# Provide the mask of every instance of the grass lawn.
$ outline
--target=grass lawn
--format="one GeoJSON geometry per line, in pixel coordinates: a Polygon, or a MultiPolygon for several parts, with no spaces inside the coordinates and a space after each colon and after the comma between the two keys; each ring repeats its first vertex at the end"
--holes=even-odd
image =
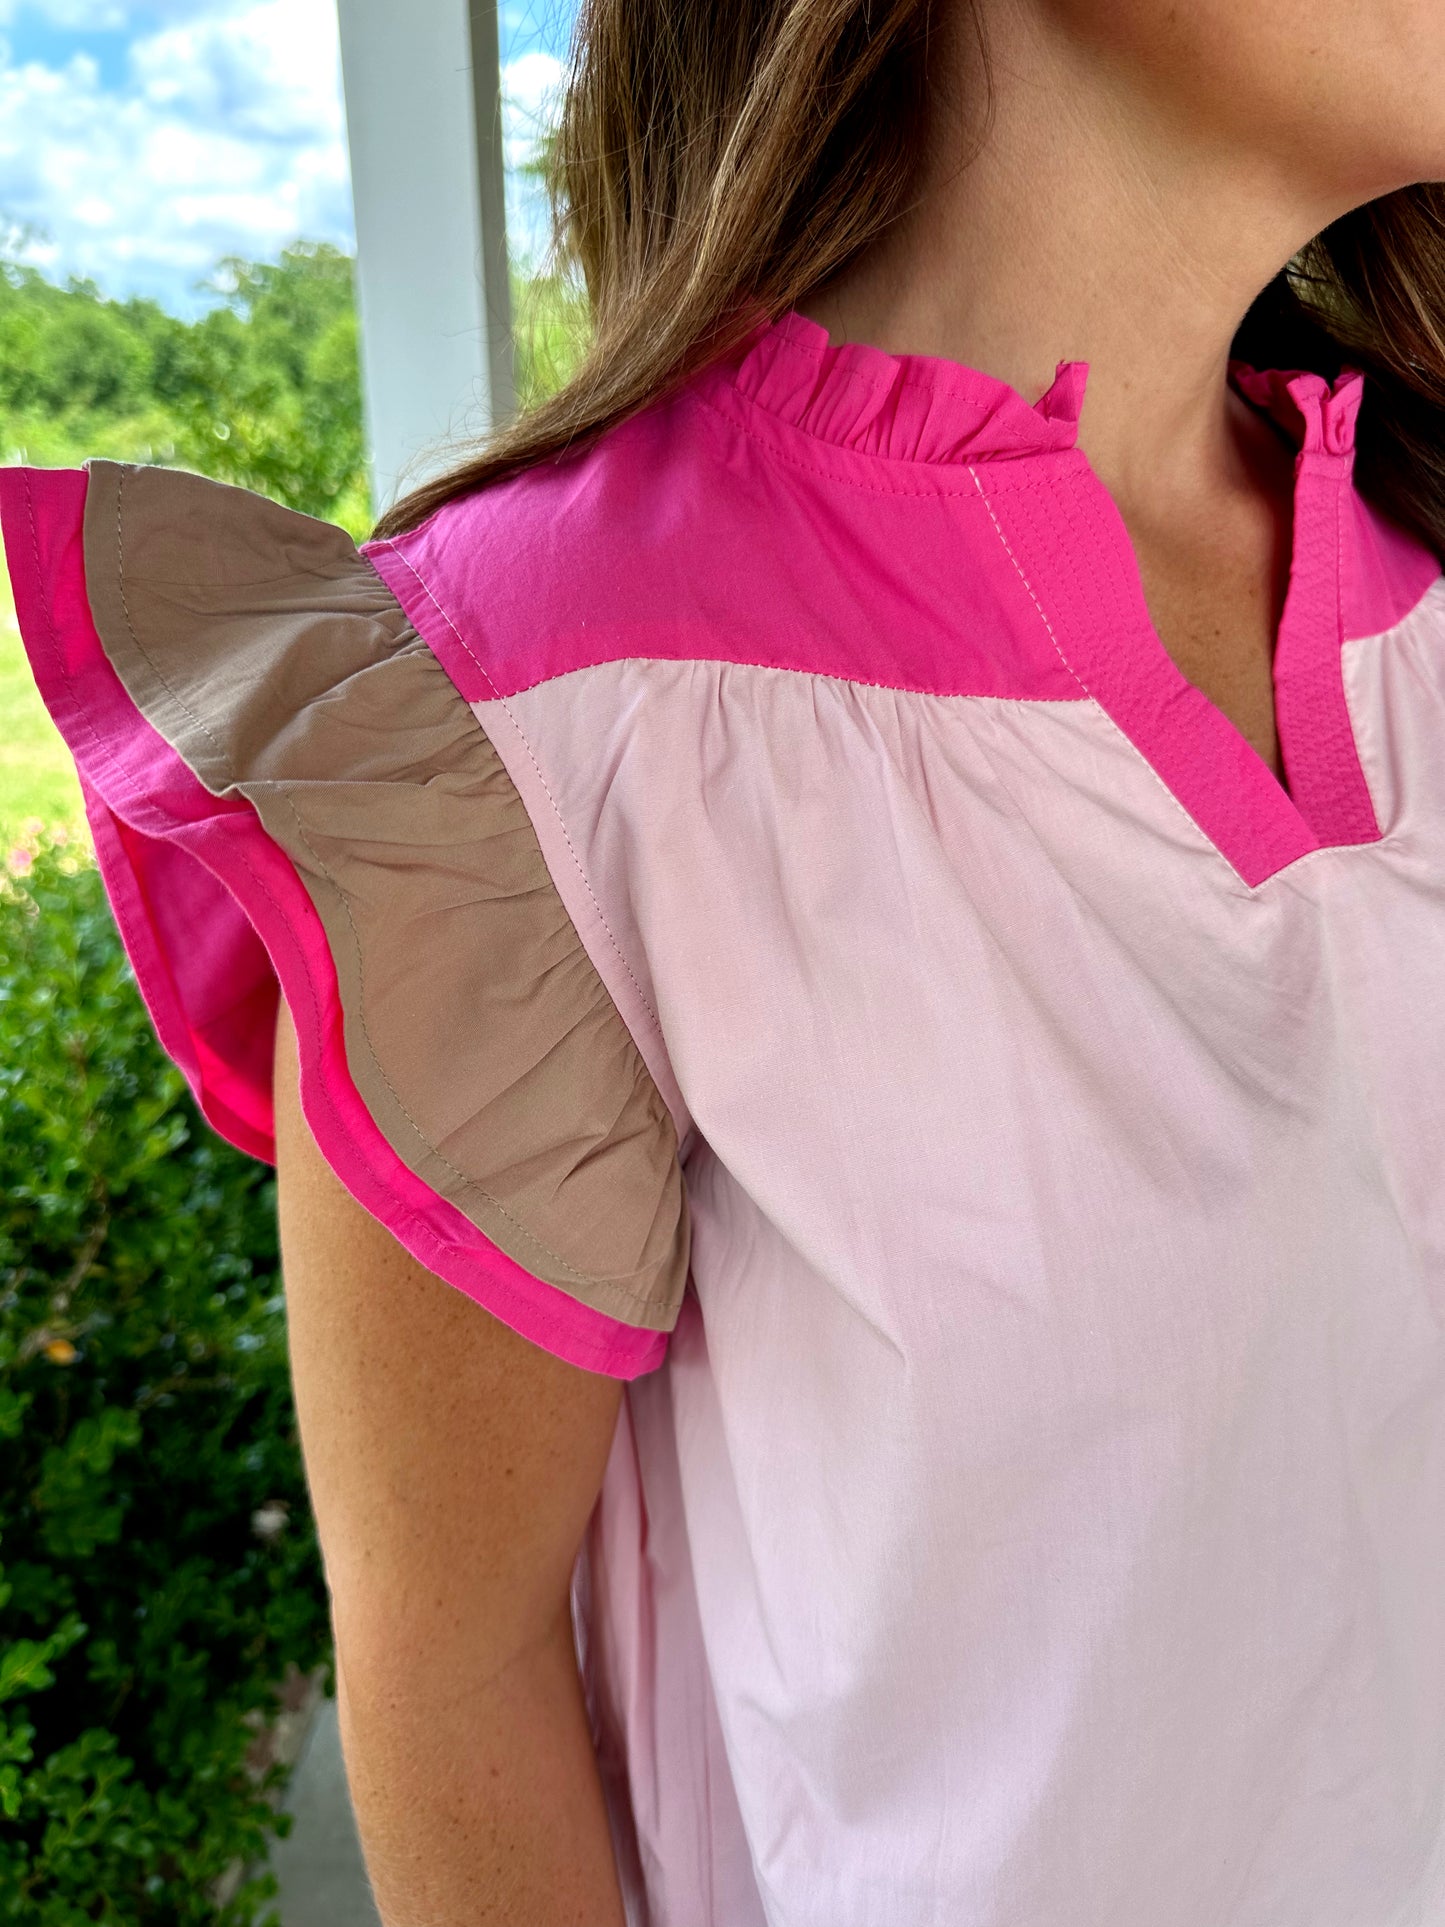
{"type": "Polygon", "coordinates": [[[37,818],[47,826],[61,822],[88,841],[73,764],[34,687],[15,621],[7,574],[0,570],[0,861],[25,824],[37,818]]]}

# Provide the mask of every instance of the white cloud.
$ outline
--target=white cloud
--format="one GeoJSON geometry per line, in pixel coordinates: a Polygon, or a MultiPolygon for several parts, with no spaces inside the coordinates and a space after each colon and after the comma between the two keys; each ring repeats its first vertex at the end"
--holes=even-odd
{"type": "MultiPolygon", "coordinates": [[[[49,239],[27,255],[49,269],[91,276],[110,293],[148,292],[181,309],[198,304],[192,285],[225,253],[268,255],[299,235],[350,244],[352,231],[334,0],[227,0],[220,4],[155,0],[138,12],[153,26],[132,43],[128,84],[105,90],[94,61],[79,55],[60,68],[31,63],[0,67],[0,212],[44,229],[49,239]]],[[[43,0],[57,24],[70,0],[43,0]]],[[[86,0],[87,25],[101,7],[86,0]]]]}
{"type": "Polygon", "coordinates": [[[309,0],[261,0],[241,11],[169,27],[134,44],[130,60],[140,94],[158,111],[169,110],[200,125],[223,124],[233,133],[303,145],[340,141],[343,135],[335,8],[309,0]]]}
{"type": "MultiPolygon", "coordinates": [[[[126,78],[108,87],[94,59],[78,54],[62,65],[12,64],[0,40],[0,218],[41,229],[23,255],[49,273],[88,275],[109,293],[147,293],[184,312],[206,304],[194,286],[225,253],[265,257],[300,235],[351,246],[353,234],[334,0],[0,0],[0,28],[20,10],[56,26],[101,29],[115,16],[132,30],[126,78]]],[[[509,231],[518,258],[536,261],[546,245],[548,214],[541,185],[518,174],[555,118],[564,68],[552,55],[534,50],[506,63],[502,75],[509,231]]]]}
{"type": "Polygon", "coordinates": [[[509,155],[507,164],[512,165],[529,158],[537,140],[554,121],[559,106],[564,70],[561,62],[546,52],[533,51],[508,62],[501,71],[504,109],[504,139],[517,149],[515,156],[509,155]]]}
{"type": "Polygon", "coordinates": [[[517,260],[531,265],[540,261],[548,241],[549,218],[545,192],[540,182],[516,172],[535,158],[542,135],[553,125],[559,107],[564,70],[561,62],[546,52],[533,51],[504,64],[502,73],[504,163],[507,170],[507,218],[511,251],[517,260]]]}

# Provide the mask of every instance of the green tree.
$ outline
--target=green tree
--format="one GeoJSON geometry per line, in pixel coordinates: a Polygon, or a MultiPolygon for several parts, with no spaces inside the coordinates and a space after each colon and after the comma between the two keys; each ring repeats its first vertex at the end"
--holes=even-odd
{"type": "Polygon", "coordinates": [[[358,533],[368,519],[353,259],[325,243],[298,243],[272,264],[227,257],[209,283],[223,301],[190,330],[185,343],[186,377],[177,401],[184,428],[181,454],[202,471],[266,494],[289,506],[339,522],[358,533]]]}
{"type": "Polygon", "coordinates": [[[93,283],[73,278],[61,287],[31,267],[0,256],[0,455],[47,465],[73,465],[91,456],[180,464],[270,495],[289,506],[333,520],[360,536],[370,526],[352,260],[326,243],[299,243],[268,264],[227,257],[208,284],[218,304],[195,322],[171,316],[152,301],[107,301],[93,283]]]}

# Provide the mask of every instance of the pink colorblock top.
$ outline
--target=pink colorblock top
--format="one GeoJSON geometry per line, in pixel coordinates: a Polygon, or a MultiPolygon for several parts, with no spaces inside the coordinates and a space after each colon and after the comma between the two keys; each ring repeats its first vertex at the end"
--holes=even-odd
{"type": "Polygon", "coordinates": [[[1351,473],[1365,377],[1231,370],[1297,449],[1293,567],[1273,665],[1285,782],[1173,664],[1152,625],[1124,522],[1075,440],[1087,368],[1067,362],[1041,402],[947,360],[839,345],[794,312],[585,452],[451,503],[403,538],[365,544],[196,477],[108,465],[0,477],[9,563],[35,675],[76,756],[115,912],[159,1031],[218,1130],[268,1156],[270,1025],[279,993],[297,1016],[306,1115],[342,1180],[422,1260],[539,1345],[627,1381],[618,1434],[574,1580],[574,1623],[631,1927],[1410,1927],[1445,1918],[1445,597],[1439,559],[1360,496],[1351,473]]]}

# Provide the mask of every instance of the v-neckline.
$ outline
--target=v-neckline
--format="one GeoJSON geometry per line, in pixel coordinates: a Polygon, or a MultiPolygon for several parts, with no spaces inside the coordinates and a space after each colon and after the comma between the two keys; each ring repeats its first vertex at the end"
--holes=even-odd
{"type": "Polygon", "coordinates": [[[1018,546],[1029,559],[1028,581],[1040,609],[1049,608],[1059,647],[1083,687],[1139,749],[1181,808],[1252,887],[1314,849],[1377,842],[1381,833],[1357,750],[1343,682],[1343,575],[1347,517],[1353,506],[1354,429],[1365,379],[1358,370],[1344,370],[1333,383],[1305,371],[1258,371],[1235,361],[1230,378],[1247,399],[1287,426],[1292,409],[1297,437],[1289,580],[1271,662],[1276,727],[1288,788],[1231,718],[1178,668],[1149,613],[1134,545],[1113,496],[1078,447],[1046,503],[1015,486],[1023,470],[997,461],[970,465],[980,491],[995,513],[1029,525],[1018,546]]]}
{"type": "Polygon", "coordinates": [[[1271,662],[1275,723],[1287,784],[1218,705],[1185,676],[1166,648],[1147,607],[1137,555],[1119,508],[1077,441],[1089,364],[1062,360],[1049,390],[1032,404],[1002,379],[941,356],[889,352],[867,343],[832,343],[825,327],[793,309],[758,325],[710,386],[713,397],[775,422],[813,445],[809,468],[884,493],[938,493],[978,509],[980,566],[993,544],[996,591],[1012,604],[1017,631],[1047,634],[1019,674],[1041,688],[1092,699],[1132,744],[1194,827],[1253,889],[1314,850],[1377,843],[1382,833],[1358,751],[1344,684],[1344,642],[1383,632],[1414,606],[1441,568],[1434,554],[1363,501],[1354,486],[1355,430],[1366,382],[1362,371],[1347,366],[1331,382],[1318,373],[1228,363],[1230,384],[1283,428],[1296,445],[1289,578],[1271,662]]]}

